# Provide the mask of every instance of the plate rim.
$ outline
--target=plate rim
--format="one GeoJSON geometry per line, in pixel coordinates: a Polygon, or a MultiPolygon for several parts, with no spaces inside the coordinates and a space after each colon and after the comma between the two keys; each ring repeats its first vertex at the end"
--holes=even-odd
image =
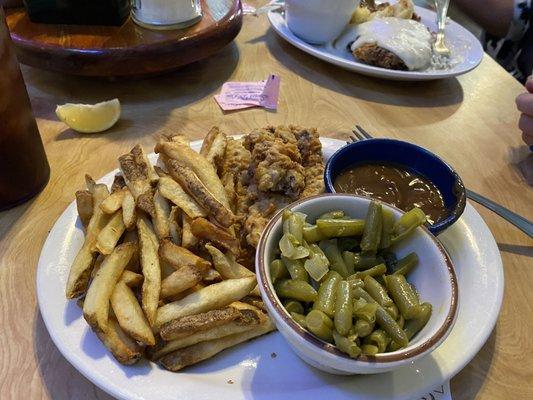
{"type": "MultiPolygon", "coordinates": [[[[107,393],[118,398],[127,400],[134,399],[144,399],[146,398],[130,391],[124,391],[117,385],[110,386],[100,381],[100,374],[92,373],[91,367],[79,359],[68,347],[61,342],[59,336],[51,334],[50,323],[44,302],[46,295],[43,291],[45,287],[39,283],[46,277],[45,266],[43,261],[45,248],[49,247],[53,237],[52,233],[56,233],[56,228],[61,221],[68,217],[71,212],[75,211],[75,201],[72,201],[57,218],[44,243],[39,257],[36,274],[36,288],[39,311],[48,333],[54,344],[61,354],[73,367],[92,383],[107,393]]],[[[504,287],[504,273],[502,260],[500,255],[496,261],[497,281],[499,285],[496,295],[495,309],[487,320],[481,338],[469,353],[470,355],[457,364],[442,376],[446,382],[463,369],[475,356],[487,341],[497,322],[503,301],[504,287]]],[[[498,255],[500,254],[495,240],[492,233],[483,219],[472,206],[468,203],[469,213],[481,222],[479,225],[489,240],[484,245],[496,250],[498,255]]],[[[330,143],[335,146],[342,146],[345,142],[339,139],[320,137],[322,145],[330,143]]],[[[119,169],[115,169],[100,177],[97,183],[115,174],[119,169]]],[[[414,395],[425,392],[430,389],[429,385],[422,385],[414,395]]],[[[203,140],[199,140],[189,143],[194,148],[200,146],[203,140]]],[[[245,394],[249,391],[241,390],[240,394],[245,394]]],[[[461,301],[461,293],[459,293],[459,305],[461,301]]],[[[67,304],[71,300],[64,299],[67,304]]],[[[459,307],[456,315],[459,316],[459,307]]],[[[236,391],[231,393],[240,393],[236,391]]],[[[235,135],[239,137],[243,135],[235,135]]]]}

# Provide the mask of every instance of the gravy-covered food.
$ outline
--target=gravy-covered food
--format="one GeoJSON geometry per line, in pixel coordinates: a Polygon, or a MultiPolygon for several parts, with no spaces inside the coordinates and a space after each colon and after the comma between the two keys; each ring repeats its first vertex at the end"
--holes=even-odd
{"type": "Polygon", "coordinates": [[[433,224],[444,218],[449,213],[444,203],[442,195],[437,187],[430,181],[422,176],[395,165],[374,163],[357,165],[348,168],[338,175],[334,182],[334,188],[339,193],[351,193],[376,198],[406,211],[416,207],[421,208],[427,216],[428,222],[433,224]]]}

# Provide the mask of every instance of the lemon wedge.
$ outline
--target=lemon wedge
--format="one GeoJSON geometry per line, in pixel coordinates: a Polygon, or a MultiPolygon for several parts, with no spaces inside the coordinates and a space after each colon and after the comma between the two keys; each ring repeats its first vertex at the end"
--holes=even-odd
{"type": "Polygon", "coordinates": [[[57,117],[71,128],[79,132],[86,133],[95,133],[104,131],[110,128],[117,122],[120,117],[121,109],[120,103],[118,99],[114,99],[107,101],[92,105],[88,104],[73,104],[69,103],[57,106],[56,111],[57,117]]]}

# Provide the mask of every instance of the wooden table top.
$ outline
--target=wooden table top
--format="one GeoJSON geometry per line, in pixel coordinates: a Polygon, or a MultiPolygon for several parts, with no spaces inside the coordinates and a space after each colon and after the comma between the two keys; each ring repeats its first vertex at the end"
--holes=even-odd
{"type": "MultiPolygon", "coordinates": [[[[23,71],[51,168],[50,183],[36,199],[0,215],[0,390],[4,399],[106,399],[110,397],[90,383],[63,358],[51,341],[38,310],[35,287],[35,272],[41,248],[54,222],[73,199],[75,190],[83,186],[85,172],[98,177],[117,167],[117,156],[127,151],[137,142],[151,150],[158,134],[182,132],[192,139],[202,138],[212,125],[218,125],[229,133],[235,134],[268,124],[296,124],[318,127],[323,136],[345,139],[356,122],[377,135],[401,138],[426,147],[441,156],[456,168],[468,187],[533,220],[533,188],[524,183],[515,165],[529,153],[520,140],[514,99],[524,89],[488,56],[476,70],[459,78],[425,83],[399,83],[368,78],[344,71],[305,54],[276,36],[264,16],[245,16],[243,28],[236,42],[211,59],[191,65],[176,73],[146,80],[130,82],[113,82],[67,76],[24,67],[23,71]],[[280,102],[277,113],[256,109],[224,114],[212,98],[227,80],[245,81],[263,80],[270,72],[281,76],[280,102]],[[123,105],[122,119],[109,133],[83,136],[68,129],[54,116],[55,105],[67,102],[92,103],[118,97],[123,105]]],[[[474,204],[492,231],[501,250],[505,272],[505,297],[496,329],[478,355],[452,381],[453,399],[533,399],[533,334],[533,290],[533,240],[492,213],[474,204]]]]}

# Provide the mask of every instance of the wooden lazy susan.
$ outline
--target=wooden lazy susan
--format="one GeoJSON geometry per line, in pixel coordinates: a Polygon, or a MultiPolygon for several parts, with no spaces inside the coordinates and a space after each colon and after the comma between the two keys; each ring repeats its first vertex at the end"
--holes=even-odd
{"type": "Polygon", "coordinates": [[[242,9],[240,0],[201,0],[203,17],[199,23],[186,29],[162,31],[146,29],[135,24],[130,18],[121,27],[103,26],[62,25],[37,24],[30,21],[24,8],[6,9],[6,18],[17,53],[20,62],[35,67],[75,75],[109,77],[129,77],[153,75],[174,70],[182,66],[207,57],[215,53],[231,42],[240,31],[242,24],[242,9]]]}

